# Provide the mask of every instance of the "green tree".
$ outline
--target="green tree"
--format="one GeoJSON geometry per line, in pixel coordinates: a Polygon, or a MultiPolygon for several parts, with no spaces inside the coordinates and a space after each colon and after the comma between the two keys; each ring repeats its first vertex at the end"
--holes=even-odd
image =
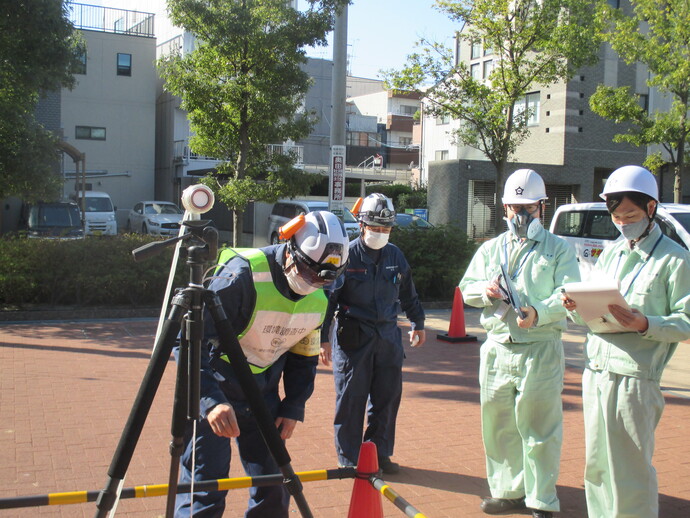
{"type": "Polygon", "coordinates": [[[41,93],[73,86],[74,80],[71,72],[82,50],[82,41],[67,17],[67,2],[51,0],[19,0],[11,2],[4,2],[0,19],[0,172],[4,181],[0,184],[0,199],[10,196],[18,196],[29,200],[56,195],[61,184],[52,172],[56,162],[55,137],[35,121],[34,112],[41,93]]]}
{"type": "MultiPolygon", "coordinates": [[[[629,123],[627,131],[614,136],[615,142],[626,142],[636,146],[661,145],[670,158],[669,162],[674,169],[674,200],[677,204],[682,198],[682,180],[685,176],[685,149],[690,127],[687,117],[690,99],[690,4],[684,0],[631,0],[632,15],[605,5],[600,10],[601,17],[610,24],[610,30],[604,34],[604,38],[627,64],[642,63],[647,66],[650,73],[646,83],[649,87],[670,98],[671,105],[668,111],[651,113],[641,105],[639,95],[626,87],[613,87],[601,85],[590,99],[590,107],[594,112],[607,119],[620,123],[629,123]]],[[[655,171],[663,162],[660,151],[647,157],[645,165],[655,171]]]]}
{"type": "MultiPolygon", "coordinates": [[[[423,40],[418,43],[419,52],[410,55],[403,71],[387,73],[387,80],[393,88],[418,91],[425,101],[429,115],[458,119],[460,126],[453,134],[458,144],[478,149],[494,164],[496,174],[496,199],[500,199],[507,164],[529,133],[527,122],[531,114],[530,110],[517,108],[530,90],[568,80],[582,66],[596,61],[599,43],[594,7],[596,0],[517,0],[510,2],[503,0],[437,0],[434,5],[459,23],[458,39],[468,44],[478,43],[493,53],[493,68],[487,81],[474,78],[467,63],[456,59],[454,51],[438,43],[423,40]]],[[[495,228],[497,234],[502,230],[502,219],[496,217],[495,228]]]]}
{"type": "Polygon", "coordinates": [[[233,240],[235,247],[240,244],[244,210],[251,199],[271,202],[282,196],[289,197],[305,193],[318,177],[294,168],[295,157],[290,154],[271,154],[267,145],[299,140],[307,136],[314,122],[314,114],[303,111],[303,99],[312,81],[300,66],[306,62],[305,47],[326,44],[325,35],[333,27],[335,10],[344,0],[309,0],[309,7],[303,11],[294,10],[285,0],[237,0],[233,1],[171,0],[168,5],[172,21],[198,37],[196,49],[189,54],[168,56],[160,61],[160,70],[168,91],[182,98],[182,106],[187,112],[193,134],[189,144],[197,152],[224,161],[204,181],[233,212],[233,240]]]}

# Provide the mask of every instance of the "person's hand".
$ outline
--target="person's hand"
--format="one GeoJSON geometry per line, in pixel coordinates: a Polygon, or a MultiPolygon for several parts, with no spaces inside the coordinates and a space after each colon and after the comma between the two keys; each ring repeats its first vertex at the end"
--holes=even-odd
{"type": "Polygon", "coordinates": [[[649,324],[647,317],[638,310],[634,309],[628,310],[619,305],[609,305],[608,308],[612,315],[620,324],[622,326],[628,329],[642,333],[647,331],[649,324]]]}
{"type": "Polygon", "coordinates": [[[503,299],[503,294],[500,288],[499,284],[498,279],[495,279],[487,285],[485,293],[489,298],[498,299],[503,299]]]}
{"type": "Polygon", "coordinates": [[[275,421],[275,425],[279,430],[281,439],[285,440],[290,439],[292,435],[298,421],[283,417],[278,417],[275,421]]]}
{"type": "Polygon", "coordinates": [[[234,410],[229,404],[218,404],[208,414],[207,419],[214,433],[221,437],[234,438],[240,435],[239,427],[236,418],[234,410]]]}
{"type": "Polygon", "coordinates": [[[575,311],[577,306],[576,302],[568,297],[566,293],[561,293],[561,298],[563,307],[569,311],[575,311]]]}
{"type": "Polygon", "coordinates": [[[525,307],[521,307],[520,309],[527,314],[523,320],[519,315],[517,318],[517,323],[520,328],[528,328],[532,327],[535,322],[537,318],[537,313],[534,307],[530,306],[525,307]]]}
{"type": "Polygon", "coordinates": [[[422,346],[425,342],[426,338],[425,334],[425,330],[415,330],[410,332],[410,342],[412,347],[418,347],[422,346]]]}
{"type": "Polygon", "coordinates": [[[320,346],[320,358],[323,364],[327,367],[330,363],[332,358],[332,348],[330,342],[322,342],[320,346]]]}

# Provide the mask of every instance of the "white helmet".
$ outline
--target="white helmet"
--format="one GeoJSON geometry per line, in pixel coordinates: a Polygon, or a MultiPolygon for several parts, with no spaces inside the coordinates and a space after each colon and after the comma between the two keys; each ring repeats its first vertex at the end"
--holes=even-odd
{"type": "MultiPolygon", "coordinates": [[[[304,222],[294,233],[290,239],[288,247],[301,275],[313,283],[333,281],[347,267],[349,251],[349,242],[346,230],[341,220],[334,214],[328,211],[316,211],[307,213],[304,217],[304,222]]],[[[302,217],[298,216],[294,221],[302,217]]],[[[285,225],[290,225],[292,221],[285,225]]]]}
{"type": "Polygon", "coordinates": [[[522,204],[531,204],[536,203],[547,198],[544,181],[538,173],[531,169],[519,169],[510,175],[505,183],[502,201],[503,205],[522,204]]]}
{"type": "Polygon", "coordinates": [[[599,196],[606,201],[608,194],[630,192],[639,192],[649,196],[658,202],[658,187],[657,182],[653,174],[645,168],[634,165],[629,165],[618,168],[607,179],[603,192],[599,196]]]}
{"type": "Polygon", "coordinates": [[[363,200],[357,214],[359,221],[367,225],[376,226],[392,227],[395,223],[395,212],[392,201],[384,195],[379,193],[372,193],[363,200]]]}

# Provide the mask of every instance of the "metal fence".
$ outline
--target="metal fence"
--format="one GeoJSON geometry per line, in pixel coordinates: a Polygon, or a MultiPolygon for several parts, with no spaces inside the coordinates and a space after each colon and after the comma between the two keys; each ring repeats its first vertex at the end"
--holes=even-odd
{"type": "Polygon", "coordinates": [[[104,7],[85,4],[68,4],[68,17],[77,29],[81,29],[148,37],[154,37],[154,13],[149,13],[104,7]]]}

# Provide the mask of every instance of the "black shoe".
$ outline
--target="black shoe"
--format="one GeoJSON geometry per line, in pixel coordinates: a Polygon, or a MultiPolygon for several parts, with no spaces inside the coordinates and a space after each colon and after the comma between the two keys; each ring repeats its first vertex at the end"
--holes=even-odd
{"type": "Polygon", "coordinates": [[[487,514],[498,514],[505,513],[509,511],[525,509],[524,497],[516,499],[492,498],[484,498],[480,506],[482,511],[487,514]]]}
{"type": "Polygon", "coordinates": [[[551,518],[553,517],[553,513],[549,511],[542,510],[532,509],[532,517],[535,518],[551,518]]]}
{"type": "Polygon", "coordinates": [[[390,457],[380,457],[378,460],[380,470],[385,474],[396,474],[400,472],[400,467],[398,463],[391,461],[390,457]]]}

